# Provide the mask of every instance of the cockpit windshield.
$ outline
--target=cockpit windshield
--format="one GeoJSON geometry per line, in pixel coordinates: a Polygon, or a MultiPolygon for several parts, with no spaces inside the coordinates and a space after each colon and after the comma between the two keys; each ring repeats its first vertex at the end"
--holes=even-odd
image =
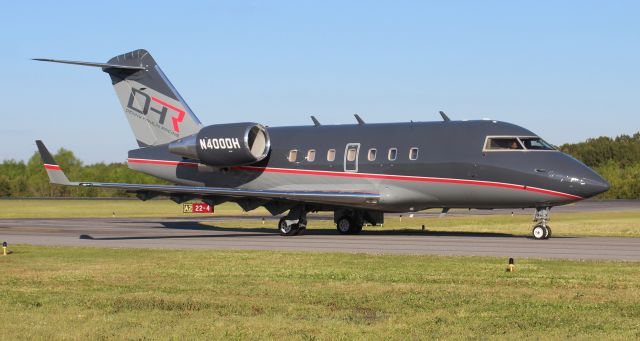
{"type": "Polygon", "coordinates": [[[499,151],[522,150],[556,150],[553,146],[539,137],[531,136],[496,136],[492,137],[490,136],[486,138],[484,149],[486,151],[499,151]]]}
{"type": "Polygon", "coordinates": [[[531,150],[555,150],[555,148],[551,145],[542,139],[538,137],[521,137],[520,140],[524,145],[526,149],[531,150]]]}

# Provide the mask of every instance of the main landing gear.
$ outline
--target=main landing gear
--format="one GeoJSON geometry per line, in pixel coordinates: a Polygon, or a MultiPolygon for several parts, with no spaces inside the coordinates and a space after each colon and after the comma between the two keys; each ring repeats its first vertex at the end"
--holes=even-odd
{"type": "Polygon", "coordinates": [[[357,234],[361,232],[363,227],[363,221],[357,217],[353,216],[346,215],[341,217],[337,220],[336,225],[337,231],[341,234],[357,234]]]}
{"type": "Polygon", "coordinates": [[[279,231],[282,236],[294,236],[299,234],[306,228],[307,222],[307,211],[303,205],[299,205],[291,209],[287,215],[279,220],[278,227],[279,231]]]}
{"type": "Polygon", "coordinates": [[[297,235],[301,232],[306,228],[306,223],[299,223],[301,222],[296,223],[292,221],[287,221],[286,217],[282,217],[284,218],[281,218],[278,224],[278,228],[280,232],[281,235],[286,236],[293,236],[297,235]]]}
{"type": "Polygon", "coordinates": [[[535,222],[532,232],[533,237],[539,240],[543,239],[547,239],[551,236],[552,232],[551,227],[548,225],[550,209],[550,207],[542,207],[540,208],[536,208],[536,210],[533,221],[535,222]]]}
{"type": "MultiPolygon", "coordinates": [[[[357,210],[345,208],[343,209],[338,209],[334,211],[334,220],[337,230],[341,234],[357,234],[361,232],[365,223],[370,224],[373,226],[384,224],[384,213],[377,211],[357,210]]],[[[287,215],[279,220],[278,229],[282,236],[294,236],[299,234],[306,229],[307,223],[307,213],[309,209],[314,211],[313,207],[306,207],[303,205],[299,205],[290,209],[287,215]]]]}
{"type": "Polygon", "coordinates": [[[334,211],[334,221],[336,224],[337,231],[341,234],[359,234],[362,230],[364,223],[370,224],[373,226],[384,224],[384,213],[377,211],[357,210],[347,209],[342,209],[334,211]]]}

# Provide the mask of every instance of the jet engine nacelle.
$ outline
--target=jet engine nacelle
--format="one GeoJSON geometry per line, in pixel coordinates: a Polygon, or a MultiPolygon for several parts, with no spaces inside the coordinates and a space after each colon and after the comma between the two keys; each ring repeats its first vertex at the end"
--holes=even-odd
{"type": "Polygon", "coordinates": [[[170,143],[168,147],[170,152],[174,154],[198,160],[202,163],[210,166],[223,167],[244,165],[258,162],[266,157],[270,149],[270,139],[265,127],[257,123],[246,122],[248,123],[239,123],[212,125],[203,128],[196,134],[188,136],[170,143]]]}

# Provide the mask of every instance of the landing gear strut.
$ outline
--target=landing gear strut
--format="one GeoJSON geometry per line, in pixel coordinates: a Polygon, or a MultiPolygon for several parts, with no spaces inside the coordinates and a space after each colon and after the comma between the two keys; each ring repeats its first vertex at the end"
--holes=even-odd
{"type": "Polygon", "coordinates": [[[302,204],[291,209],[288,214],[280,219],[278,225],[278,229],[282,236],[294,236],[299,234],[306,228],[307,220],[306,216],[307,212],[302,204]]]}
{"type": "Polygon", "coordinates": [[[550,207],[539,207],[541,208],[536,208],[536,210],[533,221],[535,222],[534,229],[533,227],[532,233],[534,238],[539,240],[543,239],[547,239],[551,236],[552,232],[551,227],[548,225],[550,209],[550,207]]]}

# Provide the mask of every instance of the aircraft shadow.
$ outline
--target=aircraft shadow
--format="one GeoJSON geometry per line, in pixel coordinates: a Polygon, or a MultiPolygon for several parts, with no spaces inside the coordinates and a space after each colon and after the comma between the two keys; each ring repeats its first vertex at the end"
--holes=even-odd
{"type": "MultiPolygon", "coordinates": [[[[264,227],[248,228],[238,227],[223,227],[212,225],[205,225],[198,221],[150,221],[149,223],[157,224],[159,229],[165,229],[189,231],[218,232],[227,232],[223,234],[169,235],[147,236],[95,237],[84,234],[80,236],[80,239],[96,240],[141,240],[164,239],[180,239],[213,238],[254,237],[269,237],[280,234],[274,227],[267,225],[264,227]]],[[[418,229],[378,230],[374,227],[365,228],[360,235],[367,236],[399,236],[432,237],[459,237],[482,238],[499,238],[534,239],[530,236],[516,235],[508,233],[492,232],[470,232],[448,231],[422,231],[418,229]]],[[[301,235],[308,236],[321,236],[338,235],[337,231],[330,229],[315,229],[311,228],[304,231],[301,235]]],[[[572,237],[553,237],[554,239],[559,238],[574,238],[572,237]]]]}
{"type": "MultiPolygon", "coordinates": [[[[447,231],[422,231],[418,229],[379,230],[374,227],[365,227],[359,235],[401,236],[438,236],[461,237],[492,237],[515,238],[529,238],[526,236],[495,232],[469,232],[447,231]]],[[[160,222],[158,223],[169,229],[193,230],[213,231],[220,232],[247,232],[262,235],[270,235],[279,234],[275,227],[268,225],[264,227],[253,228],[235,227],[223,227],[212,225],[204,225],[198,222],[160,222]]],[[[300,235],[339,235],[335,229],[318,229],[308,228],[300,235]]],[[[246,233],[240,235],[250,235],[246,233]]]]}

